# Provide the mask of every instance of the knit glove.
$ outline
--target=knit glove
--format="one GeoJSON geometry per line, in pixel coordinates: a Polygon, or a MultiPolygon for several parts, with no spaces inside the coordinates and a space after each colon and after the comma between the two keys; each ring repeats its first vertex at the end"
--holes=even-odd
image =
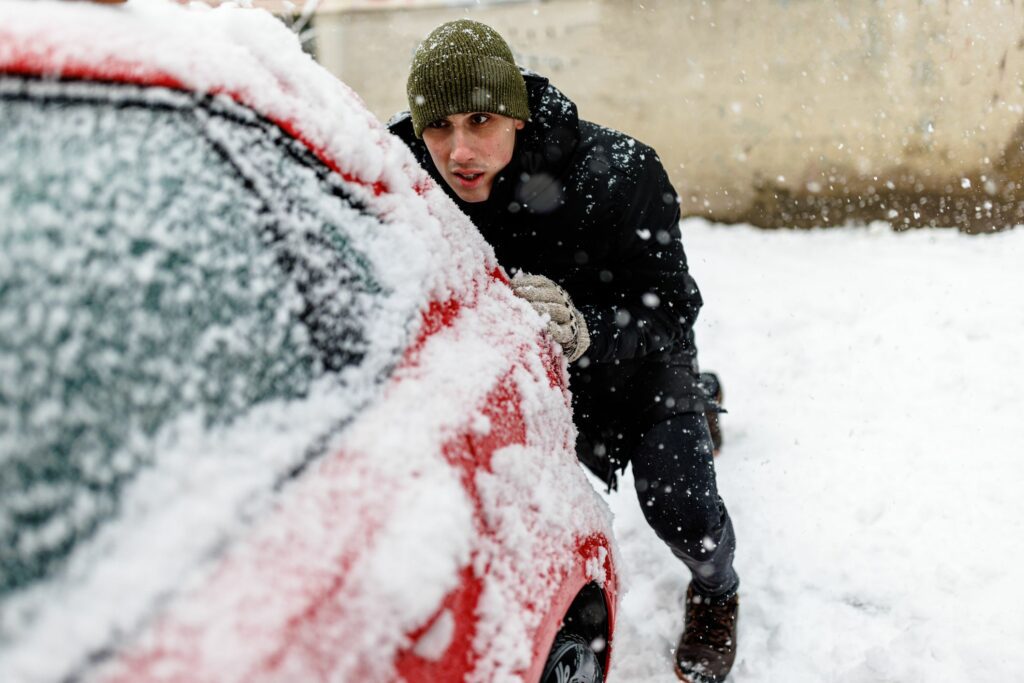
{"type": "Polygon", "coordinates": [[[585,321],[579,310],[574,307],[567,292],[547,277],[527,274],[520,271],[510,280],[514,294],[528,302],[540,315],[548,317],[547,329],[552,338],[561,345],[563,351],[571,363],[581,357],[590,345],[590,338],[585,321]]]}

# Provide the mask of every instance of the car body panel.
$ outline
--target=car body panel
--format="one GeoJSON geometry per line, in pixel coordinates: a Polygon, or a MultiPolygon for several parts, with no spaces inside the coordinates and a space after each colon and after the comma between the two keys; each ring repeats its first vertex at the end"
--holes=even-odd
{"type": "MultiPolygon", "coordinates": [[[[489,246],[407,152],[371,115],[352,92],[302,54],[294,37],[262,11],[188,9],[156,2],[131,2],[120,8],[73,3],[0,1],[0,73],[47,80],[108,82],[229,98],[276,125],[307,148],[384,229],[395,243],[421,258],[377,260],[404,310],[415,311],[402,360],[354,421],[328,440],[262,503],[240,515],[231,537],[207,548],[206,560],[163,587],[151,601],[119,616],[117,589],[81,603],[67,584],[57,594],[70,596],[66,605],[53,607],[30,636],[0,649],[0,667],[27,681],[66,676],[109,681],[347,680],[372,681],[535,681],[567,607],[583,585],[596,582],[604,592],[613,625],[617,588],[609,514],[577,465],[564,359],[542,332],[543,324],[528,306],[513,296],[489,246]],[[42,656],[60,642],[64,661],[42,656]],[[92,614],[74,610],[91,604],[92,614]]],[[[127,565],[97,585],[108,589],[133,570],[127,565]]]]}

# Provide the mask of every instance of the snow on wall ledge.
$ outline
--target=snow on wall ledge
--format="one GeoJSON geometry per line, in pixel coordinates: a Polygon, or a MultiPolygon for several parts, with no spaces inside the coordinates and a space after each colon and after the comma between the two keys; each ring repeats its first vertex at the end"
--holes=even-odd
{"type": "Polygon", "coordinates": [[[584,118],[628,132],[657,150],[681,196],[683,215],[769,226],[815,225],[881,219],[899,228],[921,225],[954,225],[971,232],[1023,222],[1016,211],[1024,198],[1021,152],[1024,118],[1024,38],[1021,7],[1015,3],[923,2],[912,0],[849,3],[799,2],[714,3],[703,0],[561,0],[538,8],[530,3],[416,11],[325,12],[316,19],[325,37],[317,47],[323,63],[357,89],[380,118],[407,107],[402,89],[411,50],[438,22],[465,15],[492,25],[509,41],[519,63],[543,74],[576,101],[584,118]]]}

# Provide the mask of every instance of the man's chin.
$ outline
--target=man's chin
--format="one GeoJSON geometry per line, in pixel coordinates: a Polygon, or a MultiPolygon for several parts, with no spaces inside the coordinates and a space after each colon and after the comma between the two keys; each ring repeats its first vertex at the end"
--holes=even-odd
{"type": "Polygon", "coordinates": [[[468,203],[479,203],[487,200],[490,193],[490,187],[481,186],[467,189],[454,184],[449,183],[450,186],[461,201],[468,203]]]}

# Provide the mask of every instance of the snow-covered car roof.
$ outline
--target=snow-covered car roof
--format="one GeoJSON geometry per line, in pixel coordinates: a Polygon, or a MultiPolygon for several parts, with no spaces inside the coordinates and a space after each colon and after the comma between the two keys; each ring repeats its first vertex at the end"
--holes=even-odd
{"type": "MultiPolygon", "coordinates": [[[[508,619],[508,603],[533,601],[542,611],[573,561],[563,550],[609,527],[606,515],[571,454],[574,435],[561,368],[540,336],[541,321],[504,286],[492,250],[407,151],[363,106],[358,97],[301,51],[296,37],[266,12],[136,0],[114,7],[68,2],[0,0],[0,75],[23,75],[33,82],[0,85],[35,93],[75,87],[78,81],[140,85],[129,96],[176,107],[177,93],[197,93],[228,109],[241,104],[297,139],[342,180],[346,195],[372,220],[354,225],[359,248],[387,293],[366,332],[381,348],[342,389],[326,383],[314,386],[303,401],[265,406],[214,438],[180,424],[186,435],[125,501],[125,518],[71,563],[60,583],[19,595],[0,612],[0,666],[38,681],[66,675],[68,663],[98,658],[136,630],[159,602],[177,601],[177,621],[162,622],[113,678],[129,681],[190,628],[219,619],[220,628],[197,644],[189,662],[203,662],[207,671],[245,671],[268,664],[255,661],[286,632],[288,648],[273,657],[274,675],[302,679],[319,664],[351,680],[379,680],[392,664],[386,654],[408,646],[407,634],[430,618],[471,561],[491,568],[481,592],[482,625],[476,638],[488,644],[478,666],[479,680],[498,680],[530,664],[522,637],[545,616],[539,610],[508,619]],[[480,410],[513,394],[522,402],[523,442],[489,444],[494,454],[467,488],[458,444],[487,439],[504,416],[480,410]],[[359,404],[359,419],[340,436],[328,429],[341,404],[359,404]],[[223,555],[216,574],[195,574],[191,564],[213,548],[223,555]],[[305,462],[309,433],[332,433],[320,459],[305,462]],[[550,522],[539,528],[514,512],[521,507],[542,511],[550,522]],[[302,468],[316,474],[282,486],[280,474],[302,468]],[[480,540],[474,516],[484,515],[490,536],[480,540]],[[526,581],[518,568],[533,563],[541,568],[526,581]],[[381,387],[370,380],[393,371],[395,381],[381,387]],[[230,457],[199,459],[195,454],[215,451],[230,457]],[[332,571],[340,565],[348,572],[340,585],[332,571]],[[245,633],[250,649],[232,646],[245,633]],[[322,601],[310,617],[310,595],[322,601]],[[246,538],[224,549],[224,539],[246,538]],[[260,529],[245,536],[255,518],[260,529]]],[[[592,545],[586,575],[596,582],[610,580],[606,545],[592,545]]]]}
{"type": "Polygon", "coordinates": [[[0,68],[7,73],[41,74],[67,79],[126,81],[232,98],[261,114],[307,144],[325,164],[364,190],[361,198],[397,224],[413,206],[418,211],[425,200],[440,222],[408,221],[412,235],[435,241],[435,249],[460,247],[462,252],[443,256],[454,267],[440,272],[434,267],[440,254],[430,252],[411,259],[393,259],[406,280],[430,272],[437,277],[454,276],[461,282],[435,281],[437,293],[452,285],[466,286],[471,275],[465,268],[484,259],[493,264],[493,252],[483,240],[464,234],[466,223],[459,214],[396,138],[367,110],[358,96],[300,49],[297,37],[267,12],[224,5],[212,8],[196,3],[187,8],[158,0],[131,0],[124,5],[108,6],[52,0],[5,0],[0,3],[0,68]],[[458,240],[446,240],[445,230],[450,222],[460,232],[458,240]]]}

